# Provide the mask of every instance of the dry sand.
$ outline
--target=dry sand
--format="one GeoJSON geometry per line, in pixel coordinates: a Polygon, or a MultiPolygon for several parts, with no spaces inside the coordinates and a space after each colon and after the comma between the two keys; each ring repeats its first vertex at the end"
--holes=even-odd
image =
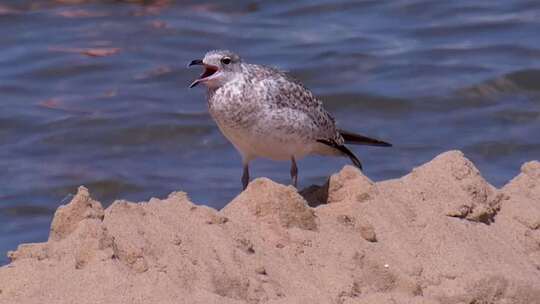
{"type": "Polygon", "coordinates": [[[323,187],[310,187],[302,193],[309,203],[290,186],[284,186],[263,178],[253,181],[247,189],[220,211],[192,204],[185,193],[177,192],[162,200],[156,198],[142,204],[118,200],[105,210],[82,186],[70,204],[58,208],[52,223],[49,240],[45,243],[20,245],[16,251],[10,253],[11,264],[0,268],[0,303],[341,303],[458,303],[475,304],[540,303],[540,162],[535,161],[524,164],[519,175],[501,189],[496,189],[485,181],[473,164],[455,150],[441,155],[402,178],[374,183],[354,168],[347,166],[323,187]]]}

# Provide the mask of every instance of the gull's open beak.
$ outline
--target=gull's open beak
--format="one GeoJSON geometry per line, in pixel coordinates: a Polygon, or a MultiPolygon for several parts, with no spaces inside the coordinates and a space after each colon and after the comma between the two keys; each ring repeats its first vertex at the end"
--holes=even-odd
{"type": "Polygon", "coordinates": [[[218,71],[218,67],[212,65],[204,64],[202,60],[198,59],[191,61],[188,66],[189,67],[190,67],[194,65],[203,65],[205,69],[203,73],[201,74],[199,78],[192,82],[190,86],[188,87],[192,88],[196,86],[198,84],[214,74],[218,71]]]}
{"type": "Polygon", "coordinates": [[[191,61],[188,66],[189,67],[193,66],[194,65],[203,65],[203,61],[199,59],[197,59],[192,61],[191,61]]]}

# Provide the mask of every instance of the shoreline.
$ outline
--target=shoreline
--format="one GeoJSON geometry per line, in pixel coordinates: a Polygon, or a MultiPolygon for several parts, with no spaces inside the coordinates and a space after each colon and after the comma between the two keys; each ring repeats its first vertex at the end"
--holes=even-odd
{"type": "Polygon", "coordinates": [[[221,210],[193,204],[185,192],[173,192],[165,199],[152,198],[148,202],[136,203],[118,200],[105,209],[82,186],[70,203],[57,209],[47,242],[21,245],[9,254],[11,263],[0,268],[0,303],[221,303],[391,303],[395,300],[410,303],[535,303],[540,297],[540,161],[531,161],[522,166],[521,173],[501,188],[495,188],[484,180],[475,166],[458,151],[448,151],[400,178],[377,182],[371,181],[357,169],[347,166],[331,177],[326,185],[308,187],[299,193],[291,186],[284,186],[265,178],[258,178],[221,210]]]}

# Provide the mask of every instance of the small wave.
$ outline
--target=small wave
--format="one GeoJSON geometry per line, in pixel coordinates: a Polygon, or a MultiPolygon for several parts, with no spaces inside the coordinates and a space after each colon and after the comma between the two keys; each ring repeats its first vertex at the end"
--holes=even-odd
{"type": "Polygon", "coordinates": [[[500,94],[523,92],[540,92],[540,69],[527,69],[506,74],[502,76],[486,81],[482,83],[459,90],[457,93],[466,97],[473,98],[487,98],[496,96],[500,94]]]}
{"type": "Polygon", "coordinates": [[[7,216],[18,216],[22,217],[31,216],[51,216],[55,213],[53,208],[40,206],[19,204],[19,205],[14,206],[0,207],[0,214],[4,214],[7,216]]]}

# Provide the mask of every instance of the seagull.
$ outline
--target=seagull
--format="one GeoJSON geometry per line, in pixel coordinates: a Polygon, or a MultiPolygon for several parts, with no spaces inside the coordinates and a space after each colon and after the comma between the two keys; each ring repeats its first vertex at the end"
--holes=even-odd
{"type": "Polygon", "coordinates": [[[324,109],[323,104],[316,96],[301,83],[288,74],[273,67],[246,63],[239,55],[227,50],[214,50],[206,53],[204,58],[191,61],[188,66],[203,66],[204,70],[200,77],[191,83],[190,88],[201,84],[206,86],[209,112],[223,134],[234,146],[241,155],[243,168],[241,181],[244,191],[249,183],[249,162],[257,158],[265,158],[278,161],[291,161],[290,173],[292,184],[297,188],[298,178],[298,170],[296,161],[308,155],[341,156],[348,157],[356,167],[362,170],[362,163],[345,144],[355,144],[388,147],[392,144],[383,141],[336,128],[334,117],[324,109]]]}

